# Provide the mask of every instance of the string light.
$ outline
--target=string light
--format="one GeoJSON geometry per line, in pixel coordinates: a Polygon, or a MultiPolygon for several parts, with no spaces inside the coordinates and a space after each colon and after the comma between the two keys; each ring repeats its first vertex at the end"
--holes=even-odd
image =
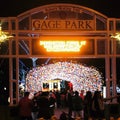
{"type": "Polygon", "coordinates": [[[55,62],[57,63],[49,64],[44,66],[40,66],[32,69],[30,70],[26,77],[26,90],[32,92],[37,92],[42,90],[43,83],[47,83],[50,80],[58,79],[58,78],[62,80],[70,81],[73,85],[73,90],[81,91],[83,88],[85,92],[89,90],[93,92],[97,90],[101,91],[102,85],[102,76],[98,70],[97,70],[93,67],[88,67],[80,64],[68,62],[55,62]]]}
{"type": "Polygon", "coordinates": [[[4,32],[3,33],[2,28],[0,23],[0,44],[5,41],[8,40],[10,40],[8,39],[14,36],[9,35],[9,33],[8,32],[4,32]]]}
{"type": "Polygon", "coordinates": [[[118,33],[116,33],[113,35],[112,33],[111,38],[116,38],[114,39],[120,40],[120,33],[116,32],[118,33]]]}

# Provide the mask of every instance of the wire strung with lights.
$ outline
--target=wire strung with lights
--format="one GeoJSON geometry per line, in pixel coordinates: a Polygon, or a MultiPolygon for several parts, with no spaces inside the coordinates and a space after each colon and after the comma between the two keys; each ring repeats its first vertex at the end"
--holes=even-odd
{"type": "Polygon", "coordinates": [[[120,41],[120,33],[118,32],[116,33],[111,35],[111,38],[114,38],[120,41]]]}
{"type": "Polygon", "coordinates": [[[6,42],[5,41],[10,39],[8,38],[14,37],[10,35],[9,34],[8,32],[4,32],[2,31],[2,27],[0,23],[0,45],[2,42],[6,42]]]}
{"type": "Polygon", "coordinates": [[[67,62],[57,62],[55,63],[46,65],[33,68],[30,70],[26,77],[26,91],[28,91],[33,92],[31,93],[37,92],[42,90],[42,87],[43,83],[48,81],[49,80],[53,80],[57,78],[58,78],[62,80],[70,81],[73,85],[73,90],[76,90],[80,92],[83,88],[85,92],[89,90],[93,92],[97,90],[101,91],[102,87],[102,84],[103,80],[102,75],[96,68],[92,67],[87,67],[87,66],[75,63],[67,62]]]}

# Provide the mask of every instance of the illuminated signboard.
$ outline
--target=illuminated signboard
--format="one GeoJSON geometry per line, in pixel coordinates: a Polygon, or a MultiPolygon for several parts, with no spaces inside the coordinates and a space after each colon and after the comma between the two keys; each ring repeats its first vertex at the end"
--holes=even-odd
{"type": "Polygon", "coordinates": [[[71,36],[60,35],[62,36],[54,35],[55,36],[51,35],[47,35],[45,36],[41,36],[37,39],[33,39],[32,42],[32,54],[35,55],[40,55],[45,57],[48,56],[56,57],[56,56],[60,57],[61,55],[61,57],[66,56],[73,56],[86,55],[90,55],[94,54],[94,40],[92,39],[88,39],[84,37],[75,36],[69,35],[71,36]]]}
{"type": "Polygon", "coordinates": [[[86,44],[86,41],[54,41],[51,40],[47,41],[40,41],[40,45],[43,45],[47,52],[79,52],[82,46],[86,44]]]}

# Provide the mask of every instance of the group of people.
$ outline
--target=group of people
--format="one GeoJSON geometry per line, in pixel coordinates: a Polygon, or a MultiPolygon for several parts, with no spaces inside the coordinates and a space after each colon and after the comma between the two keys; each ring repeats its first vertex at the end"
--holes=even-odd
{"type": "Polygon", "coordinates": [[[51,116],[54,115],[55,101],[55,97],[53,93],[51,91],[50,93],[46,92],[41,92],[35,93],[33,98],[30,98],[30,94],[29,92],[25,92],[24,97],[21,98],[18,105],[19,110],[19,114],[20,120],[36,120],[43,117],[43,118],[47,120],[50,119],[51,116]]]}
{"type": "Polygon", "coordinates": [[[101,119],[105,117],[104,114],[104,103],[103,98],[100,91],[95,91],[93,94],[91,91],[87,91],[85,95],[84,96],[84,91],[82,90],[80,94],[78,91],[73,92],[69,92],[68,95],[68,109],[69,107],[68,111],[69,109],[68,116],[69,114],[69,119],[71,119],[72,114],[74,118],[79,117],[80,117],[85,120],[93,119],[92,120],[99,118],[97,119],[101,119]]]}
{"type": "Polygon", "coordinates": [[[62,120],[71,120],[77,118],[81,118],[85,120],[88,120],[92,118],[92,120],[96,119],[97,118],[101,119],[104,118],[104,102],[100,91],[95,91],[94,94],[90,91],[87,91],[85,95],[84,96],[84,91],[83,89],[80,93],[77,91],[68,90],[66,93],[59,93],[59,99],[58,96],[58,92],[55,92],[57,93],[51,91],[49,92],[43,92],[41,91],[37,93],[35,93],[33,98],[31,100],[29,97],[30,93],[29,92],[25,92],[24,97],[23,97],[20,99],[18,107],[19,107],[19,115],[21,120],[40,120],[38,119],[43,118],[46,120],[50,120],[51,117],[55,115],[55,107],[61,108],[66,107],[68,108],[68,112],[66,115],[66,113],[64,114],[62,113],[59,119],[62,120]],[[67,114],[67,118],[66,116],[67,114]]]}

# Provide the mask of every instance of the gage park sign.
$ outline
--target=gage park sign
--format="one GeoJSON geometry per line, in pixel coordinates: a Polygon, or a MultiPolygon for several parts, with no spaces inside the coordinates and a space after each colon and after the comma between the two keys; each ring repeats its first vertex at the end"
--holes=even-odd
{"type": "Polygon", "coordinates": [[[32,27],[34,30],[38,30],[42,31],[47,30],[73,30],[82,31],[82,30],[86,31],[90,31],[94,30],[94,21],[92,20],[47,20],[33,19],[32,22],[32,27]]]}

